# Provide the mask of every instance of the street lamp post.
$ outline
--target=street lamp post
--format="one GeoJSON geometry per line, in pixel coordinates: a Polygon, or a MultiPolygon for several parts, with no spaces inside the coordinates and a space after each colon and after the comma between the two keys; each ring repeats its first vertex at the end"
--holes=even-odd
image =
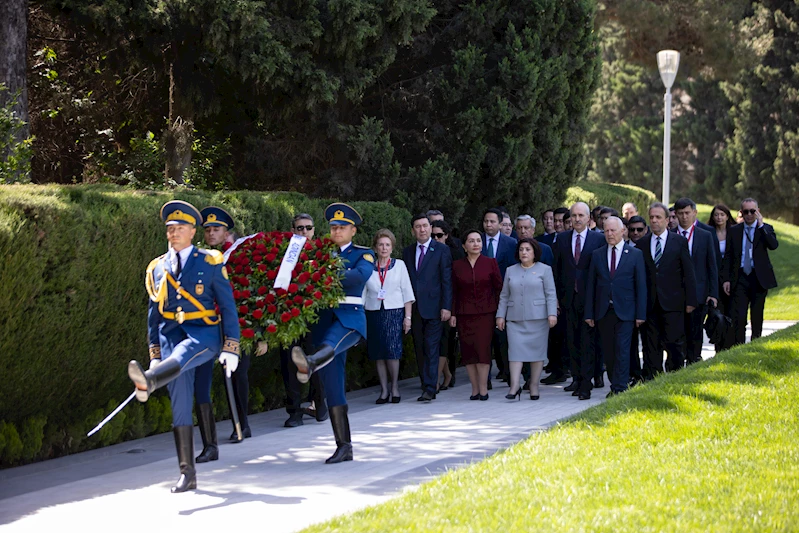
{"type": "Polygon", "coordinates": [[[658,67],[661,78],[666,88],[666,92],[664,96],[664,103],[665,107],[664,122],[663,161],[663,177],[662,200],[664,204],[669,205],[670,171],[670,146],[672,103],[672,99],[671,88],[675,80],[679,65],[679,60],[680,56],[679,52],[672,50],[665,50],[658,52],[657,57],[658,67]]]}

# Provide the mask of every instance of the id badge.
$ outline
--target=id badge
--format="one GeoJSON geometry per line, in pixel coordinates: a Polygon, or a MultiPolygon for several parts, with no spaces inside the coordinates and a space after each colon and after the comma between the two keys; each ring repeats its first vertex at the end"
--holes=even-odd
{"type": "Polygon", "coordinates": [[[377,299],[380,300],[384,300],[386,295],[386,293],[385,289],[381,288],[378,292],[377,295],[377,299]]]}

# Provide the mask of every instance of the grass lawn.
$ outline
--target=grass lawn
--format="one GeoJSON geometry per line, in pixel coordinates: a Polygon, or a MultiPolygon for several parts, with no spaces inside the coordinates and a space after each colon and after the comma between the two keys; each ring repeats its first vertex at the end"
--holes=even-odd
{"type": "MultiPolygon", "coordinates": [[[[775,271],[778,285],[776,289],[770,291],[766,301],[765,314],[765,320],[799,320],[799,267],[799,226],[772,220],[766,219],[767,223],[773,225],[779,242],[777,250],[768,252],[775,271]]],[[[698,205],[698,218],[703,222],[707,222],[712,206],[706,205],[698,205]]],[[[732,210],[734,215],[737,210],[732,210]]]]}
{"type": "Polygon", "coordinates": [[[305,531],[390,532],[525,532],[552,531],[707,532],[796,531],[799,524],[799,324],[751,344],[741,346],[678,373],[666,375],[593,408],[550,431],[540,433],[477,464],[451,472],[389,502],[310,528],[305,531]]]}

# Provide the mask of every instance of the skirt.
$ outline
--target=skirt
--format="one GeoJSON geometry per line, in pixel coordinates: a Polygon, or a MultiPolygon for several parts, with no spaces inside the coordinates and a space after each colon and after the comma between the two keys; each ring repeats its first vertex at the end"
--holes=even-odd
{"type": "Polygon", "coordinates": [[[506,321],[506,328],[508,339],[508,360],[512,362],[532,362],[547,361],[547,356],[549,329],[548,319],[537,319],[539,320],[516,321],[506,321]]]}
{"type": "Polygon", "coordinates": [[[403,332],[404,308],[385,310],[384,308],[378,311],[366,311],[367,327],[367,343],[368,357],[372,361],[392,359],[393,360],[401,359],[403,352],[403,332]]]}
{"type": "Polygon", "coordinates": [[[458,315],[456,321],[458,335],[460,340],[461,360],[464,365],[475,364],[491,364],[491,348],[493,335],[495,327],[495,313],[485,313],[477,315],[458,315]]]}

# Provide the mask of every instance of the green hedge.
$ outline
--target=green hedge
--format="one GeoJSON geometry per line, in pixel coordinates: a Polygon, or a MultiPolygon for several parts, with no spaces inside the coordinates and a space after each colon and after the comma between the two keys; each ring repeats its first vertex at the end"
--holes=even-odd
{"type": "Polygon", "coordinates": [[[623,203],[632,202],[637,206],[640,215],[647,219],[648,206],[659,199],[650,191],[633,185],[604,183],[581,181],[567,190],[565,205],[569,206],[575,202],[580,201],[586,202],[592,208],[598,205],[608,206],[617,209],[620,214],[623,203]]]}
{"type": "MultiPolygon", "coordinates": [[[[125,368],[130,359],[147,360],[146,297],[142,276],[148,261],[166,251],[165,231],[157,212],[165,201],[175,198],[191,202],[200,209],[212,204],[225,206],[236,218],[239,233],[289,228],[292,215],[299,211],[311,213],[322,230],[322,212],[328,201],[291,193],[221,192],[139,192],[107,185],[71,186],[0,185],[0,253],[4,259],[0,273],[0,374],[4,381],[0,398],[0,466],[6,466],[65,454],[169,430],[171,423],[169,403],[163,392],[144,405],[134,402],[97,435],[87,440],[84,434],[132,390],[125,368]]],[[[398,237],[398,247],[410,242],[410,213],[385,203],[353,202],[365,220],[355,242],[369,246],[371,237],[380,227],[392,228],[398,237]]],[[[257,411],[281,405],[284,395],[276,350],[254,360],[251,372],[253,409],[257,411]]],[[[361,349],[353,351],[348,369],[349,384],[353,389],[374,382],[374,371],[361,349]]],[[[213,392],[218,417],[228,415],[219,371],[213,392]]],[[[409,358],[402,367],[412,370],[415,365],[409,358]]]]}

